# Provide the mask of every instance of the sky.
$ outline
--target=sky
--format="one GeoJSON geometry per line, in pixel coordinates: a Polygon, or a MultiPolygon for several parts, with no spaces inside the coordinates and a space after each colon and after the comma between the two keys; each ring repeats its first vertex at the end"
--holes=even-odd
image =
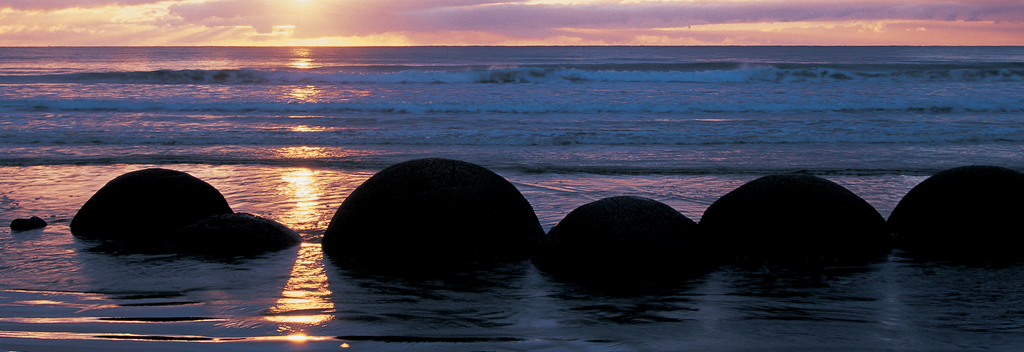
{"type": "Polygon", "coordinates": [[[488,45],[1024,45],[1024,0],[549,0],[15,0],[0,0],[0,46],[109,46],[190,45],[293,46],[488,45]]]}

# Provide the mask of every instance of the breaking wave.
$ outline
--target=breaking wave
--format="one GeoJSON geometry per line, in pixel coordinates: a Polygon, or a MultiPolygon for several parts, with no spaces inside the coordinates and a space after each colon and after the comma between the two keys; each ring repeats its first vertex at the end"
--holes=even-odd
{"type": "Polygon", "coordinates": [[[1003,81],[1024,82],[1024,63],[957,65],[837,65],[833,67],[819,67],[800,64],[757,65],[718,64],[653,65],[580,65],[568,67],[541,66],[535,67],[503,67],[477,68],[470,66],[460,67],[403,69],[398,71],[382,69],[371,72],[347,72],[343,67],[337,72],[283,70],[166,70],[131,72],[98,72],[34,75],[14,75],[0,76],[0,84],[55,83],[190,84],[294,84],[298,83],[341,84],[448,83],[479,83],[486,84],[521,83],[640,82],[721,83],[892,81],[907,82],[962,81],[966,82],[1003,81]]]}

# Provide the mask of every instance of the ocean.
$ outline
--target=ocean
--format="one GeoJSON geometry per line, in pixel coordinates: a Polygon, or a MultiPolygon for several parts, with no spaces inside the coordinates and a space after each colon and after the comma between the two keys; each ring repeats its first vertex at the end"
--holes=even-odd
{"type": "Polygon", "coordinates": [[[1024,266],[968,266],[914,260],[896,249],[885,262],[813,269],[766,266],[757,269],[729,267],[659,285],[590,285],[559,280],[524,262],[482,271],[414,279],[345,271],[323,258],[319,242],[331,218],[346,196],[373,173],[401,161],[429,157],[457,159],[485,166],[512,182],[533,206],[545,231],[582,204],[613,196],[640,196],[666,203],[696,222],[717,198],[751,180],[768,174],[803,173],[831,179],[865,199],[886,218],[909,189],[937,171],[964,165],[996,165],[1024,172],[1024,47],[396,47],[328,48],[147,47],[17,48],[0,48],[0,225],[0,349],[21,351],[80,350],[540,350],[544,351],[807,350],[1015,350],[1024,345],[1024,266]],[[277,220],[302,234],[303,246],[259,256],[214,260],[186,256],[101,252],[71,235],[68,225],[81,205],[106,182],[123,173],[153,167],[181,170],[208,182],[223,193],[233,209],[277,220]],[[10,220],[38,215],[50,224],[42,230],[10,231],[10,220]]]}

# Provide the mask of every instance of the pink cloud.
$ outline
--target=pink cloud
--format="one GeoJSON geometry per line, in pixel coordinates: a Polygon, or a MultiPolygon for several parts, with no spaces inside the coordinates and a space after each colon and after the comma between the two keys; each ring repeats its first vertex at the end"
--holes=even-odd
{"type": "MultiPolygon", "coordinates": [[[[111,5],[135,5],[155,3],[167,0],[0,0],[0,9],[7,8],[18,10],[55,10],[71,8],[90,8],[111,5]]],[[[182,1],[180,0],[169,0],[170,1],[182,1]]]]}
{"type": "MultiPolygon", "coordinates": [[[[742,36],[756,43],[777,44],[783,37],[749,28],[748,32],[706,31],[667,35],[664,29],[719,24],[839,23],[921,21],[933,24],[946,23],[949,28],[968,28],[975,33],[990,31],[1003,42],[1014,43],[1012,35],[1024,39],[1017,31],[1024,20],[1024,3],[1018,0],[864,0],[815,1],[811,0],[643,2],[623,4],[616,1],[597,1],[581,4],[545,4],[520,0],[309,0],[208,0],[204,2],[185,2],[181,0],[0,0],[0,9],[16,9],[0,13],[0,43],[30,42],[47,45],[60,35],[80,35],[90,43],[106,42],[117,46],[129,37],[134,42],[155,42],[181,44],[230,42],[230,35],[240,36],[234,41],[277,41],[283,39],[310,40],[323,38],[388,37],[420,44],[453,43],[604,43],[608,44],[667,43],[726,43],[742,36]],[[41,12],[29,13],[25,9],[95,8],[104,13],[117,13],[117,5],[157,4],[146,9],[155,15],[139,18],[137,8],[129,28],[119,16],[90,17],[91,25],[79,19],[81,14],[41,12]],[[105,38],[103,33],[118,33],[117,43],[105,38]],[[151,10],[165,6],[161,11],[151,10]]],[[[953,31],[919,33],[915,36],[903,33],[887,39],[858,34],[855,28],[829,30],[824,24],[805,31],[793,29],[786,32],[799,43],[829,39],[825,33],[831,31],[839,44],[868,43],[891,43],[897,38],[923,38],[954,33],[953,31]]]]}
{"type": "Polygon", "coordinates": [[[527,4],[521,1],[506,2],[461,0],[419,1],[408,0],[388,1],[370,0],[318,1],[317,14],[284,14],[279,8],[288,2],[227,0],[197,4],[180,4],[171,7],[172,13],[191,23],[207,25],[249,25],[266,32],[270,22],[296,25],[296,35],[302,37],[367,35],[393,32],[483,31],[518,37],[553,35],[561,28],[620,28],[625,29],[671,27],[682,27],[701,24],[857,20],[917,20],[1018,22],[1024,19],[1024,3],[992,0],[979,2],[963,1],[900,1],[890,2],[868,1],[823,2],[817,1],[721,2],[657,2],[628,4],[600,3],[577,5],[559,5],[527,4]]]}

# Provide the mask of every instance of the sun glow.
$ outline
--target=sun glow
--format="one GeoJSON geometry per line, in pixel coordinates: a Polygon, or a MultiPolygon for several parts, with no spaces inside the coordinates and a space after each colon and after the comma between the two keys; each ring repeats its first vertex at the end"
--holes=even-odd
{"type": "Polygon", "coordinates": [[[288,336],[287,339],[294,342],[304,342],[310,339],[307,335],[301,334],[294,334],[288,336]]]}
{"type": "MultiPolygon", "coordinates": [[[[853,45],[1020,45],[1024,27],[1008,0],[972,2],[935,0],[897,1],[801,1],[798,7],[791,1],[736,0],[536,0],[510,1],[407,1],[397,5],[387,1],[355,0],[316,1],[312,0],[259,1],[259,6],[230,6],[224,1],[198,0],[150,0],[127,6],[115,1],[86,1],[106,6],[77,6],[68,1],[17,1],[0,7],[0,46],[123,46],[394,46],[417,45],[853,45]],[[544,12],[548,21],[505,21],[544,12]],[[386,17],[389,21],[372,20],[386,17]]],[[[318,64],[299,57],[291,65],[297,69],[316,69],[318,64]]]]}

